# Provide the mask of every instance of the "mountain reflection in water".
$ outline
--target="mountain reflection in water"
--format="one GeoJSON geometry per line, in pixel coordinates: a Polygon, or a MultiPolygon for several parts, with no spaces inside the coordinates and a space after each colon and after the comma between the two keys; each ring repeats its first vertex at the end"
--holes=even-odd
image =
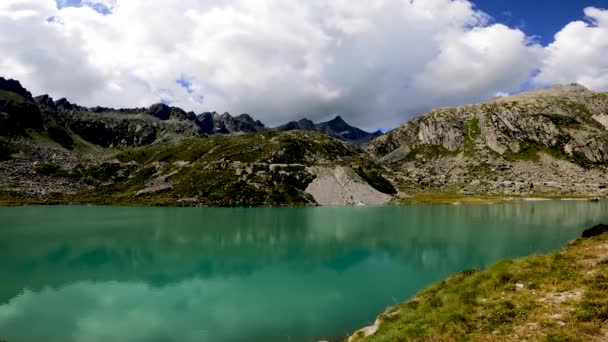
{"type": "Polygon", "coordinates": [[[579,235],[584,228],[608,220],[608,202],[553,201],[549,202],[526,202],[498,205],[329,208],[161,208],[81,206],[0,208],[0,338],[13,341],[312,341],[343,335],[371,322],[384,308],[406,299],[420,289],[457,271],[486,266],[500,259],[550,251],[579,235]]]}

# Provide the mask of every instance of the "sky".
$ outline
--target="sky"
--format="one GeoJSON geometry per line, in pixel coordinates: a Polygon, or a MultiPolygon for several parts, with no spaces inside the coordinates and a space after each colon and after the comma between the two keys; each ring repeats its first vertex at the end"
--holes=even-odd
{"type": "Polygon", "coordinates": [[[530,36],[535,36],[539,42],[546,46],[552,42],[555,34],[561,30],[566,24],[575,21],[584,19],[583,14],[584,8],[589,7],[603,8],[608,9],[608,0],[536,0],[532,1],[512,0],[478,0],[473,2],[478,9],[487,13],[493,17],[496,22],[501,22],[512,27],[520,28],[530,36]]]}
{"type": "Polygon", "coordinates": [[[84,106],[141,107],[162,102],[200,113],[206,111],[248,113],[270,126],[305,117],[318,121],[340,115],[350,123],[369,130],[392,128],[433,108],[485,101],[493,97],[556,84],[577,82],[595,91],[608,91],[608,0],[369,0],[365,1],[335,0],[1,0],[0,8],[0,76],[17,79],[35,95],[48,94],[57,99],[63,97],[84,106]]]}

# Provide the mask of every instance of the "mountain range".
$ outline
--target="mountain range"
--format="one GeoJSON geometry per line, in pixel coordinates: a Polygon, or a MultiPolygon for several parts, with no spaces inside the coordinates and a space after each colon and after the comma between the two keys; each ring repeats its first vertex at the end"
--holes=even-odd
{"type": "Polygon", "coordinates": [[[307,118],[270,129],[247,114],[192,113],[162,103],[145,108],[116,109],[101,107],[84,108],[65,99],[54,100],[46,95],[34,97],[17,80],[0,79],[0,203],[83,203],[234,206],[287,205],[346,205],[396,203],[409,203],[421,201],[455,201],[463,197],[605,197],[608,193],[608,94],[591,91],[578,84],[562,85],[494,99],[484,103],[437,109],[409,121],[385,134],[365,132],[349,125],[339,116],[329,121],[315,124],[307,118]]]}
{"type": "MultiPolygon", "coordinates": [[[[349,125],[339,116],[330,121],[316,124],[307,119],[299,121],[309,123],[306,127],[294,126],[290,123],[276,128],[269,128],[259,121],[254,119],[248,114],[233,116],[229,113],[208,112],[197,114],[161,103],[155,104],[147,108],[134,108],[118,109],[103,107],[86,108],[73,103],[64,98],[55,101],[48,95],[34,97],[17,81],[0,78],[0,91],[5,91],[5,100],[0,99],[0,107],[4,103],[5,108],[4,112],[15,117],[16,122],[23,119],[30,120],[24,127],[41,127],[41,122],[50,123],[55,122],[66,127],[87,141],[104,147],[137,146],[149,144],[164,136],[166,138],[172,135],[167,133],[177,133],[182,135],[203,136],[218,134],[236,134],[262,132],[275,130],[284,131],[300,129],[320,132],[343,141],[359,145],[365,143],[382,134],[381,132],[369,133],[349,125]],[[12,113],[6,92],[11,92],[22,97],[18,104],[29,106],[28,113],[32,118],[24,118],[22,113],[12,113]]],[[[17,107],[13,110],[19,111],[24,108],[17,107]]]]}
{"type": "Polygon", "coordinates": [[[344,121],[341,116],[338,116],[329,121],[316,124],[310,120],[305,118],[298,121],[292,121],[284,125],[277,127],[276,130],[283,131],[299,130],[308,131],[316,131],[340,140],[346,141],[357,145],[364,144],[384,134],[379,130],[373,133],[367,132],[355,127],[351,126],[344,121]]]}

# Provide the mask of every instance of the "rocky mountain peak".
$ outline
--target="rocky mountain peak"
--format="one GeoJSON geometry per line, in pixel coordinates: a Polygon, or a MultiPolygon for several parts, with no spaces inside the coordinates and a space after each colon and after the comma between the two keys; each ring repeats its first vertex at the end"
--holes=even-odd
{"type": "Polygon", "coordinates": [[[24,88],[20,83],[19,81],[12,79],[6,79],[2,77],[0,77],[0,90],[3,90],[15,93],[20,95],[28,99],[33,99],[31,93],[24,88]]]}
{"type": "Polygon", "coordinates": [[[585,92],[589,91],[589,89],[582,85],[578,83],[571,83],[569,84],[559,85],[555,85],[552,89],[564,91],[573,92],[585,92]]]}
{"type": "Polygon", "coordinates": [[[50,96],[45,94],[46,95],[43,95],[35,97],[35,101],[40,104],[43,105],[47,106],[55,111],[57,108],[54,101],[50,96]]]}
{"type": "Polygon", "coordinates": [[[22,134],[25,128],[40,128],[42,124],[40,109],[29,91],[22,87],[19,81],[11,79],[7,79],[0,77],[0,108],[2,113],[0,113],[0,135],[7,135],[22,134]]]}
{"type": "Polygon", "coordinates": [[[210,134],[221,133],[219,134],[259,132],[266,130],[265,126],[258,120],[254,120],[249,114],[243,114],[233,117],[230,113],[226,112],[222,114],[215,112],[206,112],[198,115],[198,121],[203,132],[210,134]]]}
{"type": "Polygon", "coordinates": [[[332,129],[336,131],[338,131],[349,132],[353,130],[353,127],[346,123],[342,117],[338,115],[333,119],[324,123],[332,129]]]}
{"type": "Polygon", "coordinates": [[[335,118],[329,121],[331,123],[346,124],[346,123],[343,118],[339,115],[338,114],[335,118]]]}
{"type": "Polygon", "coordinates": [[[55,101],[55,106],[58,108],[67,110],[71,110],[76,108],[77,106],[73,104],[65,98],[61,98],[61,99],[55,101]]]}
{"type": "Polygon", "coordinates": [[[171,114],[171,107],[163,103],[158,103],[149,107],[148,111],[148,115],[149,114],[161,120],[168,120],[171,114]]]}
{"type": "Polygon", "coordinates": [[[249,114],[245,113],[241,114],[234,118],[240,121],[252,123],[256,122],[255,121],[249,114]]]}
{"type": "Polygon", "coordinates": [[[305,118],[298,120],[298,123],[305,126],[314,126],[314,122],[312,120],[305,118]]]}
{"type": "Polygon", "coordinates": [[[306,118],[296,121],[292,121],[274,129],[281,131],[301,130],[316,131],[330,136],[337,139],[358,145],[364,144],[381,135],[383,133],[369,133],[355,127],[351,126],[338,114],[336,117],[328,121],[316,124],[306,118]]]}

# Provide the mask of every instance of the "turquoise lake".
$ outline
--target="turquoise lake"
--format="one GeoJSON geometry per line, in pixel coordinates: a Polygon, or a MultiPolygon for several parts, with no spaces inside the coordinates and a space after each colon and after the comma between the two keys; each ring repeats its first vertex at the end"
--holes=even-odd
{"type": "Polygon", "coordinates": [[[586,228],[608,220],[608,202],[564,201],[547,201],[489,205],[436,205],[335,208],[164,208],[76,206],[40,206],[0,208],[0,339],[8,342],[37,341],[228,341],[306,341],[336,340],[357,329],[369,324],[387,307],[403,301],[419,290],[457,271],[488,266],[501,259],[557,250],[566,242],[577,237],[586,228]]]}

